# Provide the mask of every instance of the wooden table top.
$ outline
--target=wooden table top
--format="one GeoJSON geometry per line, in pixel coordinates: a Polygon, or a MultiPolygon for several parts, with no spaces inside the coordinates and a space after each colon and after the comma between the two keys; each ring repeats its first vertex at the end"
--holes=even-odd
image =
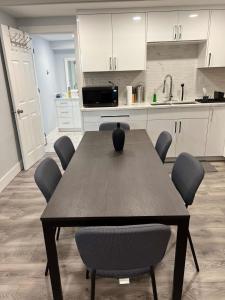
{"type": "Polygon", "coordinates": [[[189,218],[189,214],[185,207],[181,197],[175,188],[166,170],[158,156],[152,143],[145,130],[135,130],[126,132],[125,144],[123,153],[115,153],[112,142],[112,132],[86,132],[78,148],[41,217],[42,222],[63,221],[73,222],[73,224],[82,225],[98,225],[103,224],[108,225],[115,224],[133,224],[144,223],[156,220],[166,221],[169,219],[189,218]]]}

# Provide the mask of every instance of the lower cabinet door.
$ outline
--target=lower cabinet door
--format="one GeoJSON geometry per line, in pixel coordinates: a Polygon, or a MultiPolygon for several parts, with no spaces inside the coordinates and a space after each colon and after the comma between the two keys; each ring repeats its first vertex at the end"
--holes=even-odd
{"type": "Polygon", "coordinates": [[[215,107],[211,109],[210,114],[209,121],[207,138],[206,151],[206,156],[224,156],[225,136],[225,129],[224,125],[225,119],[225,108],[223,107],[215,107]]]}
{"type": "Polygon", "coordinates": [[[177,121],[175,120],[168,120],[164,119],[166,120],[152,120],[148,121],[147,127],[147,131],[149,136],[155,146],[158,137],[162,131],[168,131],[172,136],[173,140],[167,155],[167,157],[175,157],[176,155],[176,137],[177,125],[177,121]]]}
{"type": "Polygon", "coordinates": [[[194,156],[205,156],[206,143],[207,131],[208,119],[180,119],[182,120],[178,120],[177,133],[176,155],[177,157],[180,153],[184,152],[188,152],[194,156]]]}

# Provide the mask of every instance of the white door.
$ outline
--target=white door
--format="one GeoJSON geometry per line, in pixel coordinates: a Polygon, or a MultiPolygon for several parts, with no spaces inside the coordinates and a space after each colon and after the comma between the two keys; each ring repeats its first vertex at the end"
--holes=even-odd
{"type": "Polygon", "coordinates": [[[211,18],[209,34],[208,47],[208,49],[207,66],[212,67],[225,67],[225,58],[224,43],[224,39],[225,17],[225,10],[213,10],[211,13],[211,18]]]}
{"type": "Polygon", "coordinates": [[[144,70],[146,65],[146,41],[145,18],[145,13],[127,13],[125,14],[112,14],[113,41],[113,66],[115,71],[138,70],[144,70]]]}
{"type": "Polygon", "coordinates": [[[147,42],[162,42],[173,41],[177,39],[178,37],[178,30],[177,26],[178,22],[178,15],[177,11],[172,11],[168,12],[149,12],[148,15],[147,39],[147,42]]]}
{"type": "Polygon", "coordinates": [[[179,29],[178,38],[181,40],[207,40],[208,36],[209,20],[209,11],[207,10],[200,10],[196,11],[179,11],[178,14],[178,23],[179,29]]]}
{"type": "Polygon", "coordinates": [[[225,135],[225,109],[222,107],[215,107],[211,109],[210,114],[209,120],[207,137],[206,152],[206,156],[224,156],[225,135]]]}
{"type": "Polygon", "coordinates": [[[173,140],[167,155],[167,157],[175,157],[176,155],[176,138],[177,124],[176,120],[168,120],[164,119],[166,120],[154,120],[148,121],[147,128],[147,132],[154,145],[155,145],[157,140],[159,136],[162,131],[168,131],[172,136],[173,140]]]}
{"type": "Polygon", "coordinates": [[[44,153],[44,136],[40,111],[40,107],[38,91],[35,74],[32,49],[28,34],[22,32],[4,25],[1,25],[1,37],[6,65],[12,100],[15,113],[16,122],[20,143],[24,168],[26,170],[28,169],[42,157],[44,153]],[[25,44],[28,43],[27,45],[28,49],[25,49],[25,44]],[[21,47],[23,42],[24,46],[21,47]]]}
{"type": "Polygon", "coordinates": [[[193,155],[194,156],[204,156],[205,154],[206,140],[207,129],[208,119],[181,119],[183,120],[178,120],[177,135],[176,154],[177,157],[181,152],[187,152],[193,155]]]}
{"type": "Polygon", "coordinates": [[[108,71],[112,70],[112,25],[111,14],[97,14],[95,15],[79,15],[78,20],[79,39],[81,63],[83,72],[89,72],[108,71]]]}

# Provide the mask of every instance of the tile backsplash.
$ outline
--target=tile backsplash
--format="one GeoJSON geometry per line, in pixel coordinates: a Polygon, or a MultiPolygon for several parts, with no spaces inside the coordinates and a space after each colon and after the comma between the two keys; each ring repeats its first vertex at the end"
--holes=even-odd
{"type": "Polygon", "coordinates": [[[145,86],[145,99],[150,103],[155,89],[156,90],[158,101],[163,101],[167,100],[169,85],[169,81],[167,81],[166,90],[165,94],[162,93],[163,84],[163,80],[166,74],[171,74],[173,78],[173,99],[180,99],[181,95],[181,84],[184,83],[184,100],[193,100],[197,97],[202,97],[202,88],[205,87],[209,95],[212,96],[214,90],[225,91],[225,68],[197,69],[198,57],[198,44],[157,44],[153,45],[148,45],[147,52],[147,66],[146,71],[109,72],[84,73],[84,85],[88,85],[92,86],[99,85],[107,85],[109,80],[115,83],[119,88],[119,98],[120,104],[126,103],[126,86],[129,85],[135,86],[142,82],[145,86]]]}

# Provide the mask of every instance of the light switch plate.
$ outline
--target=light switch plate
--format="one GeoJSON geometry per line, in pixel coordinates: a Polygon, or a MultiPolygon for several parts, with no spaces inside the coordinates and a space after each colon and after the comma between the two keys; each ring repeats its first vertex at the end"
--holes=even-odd
{"type": "Polygon", "coordinates": [[[130,279],[128,278],[122,278],[120,279],[119,280],[119,284],[122,284],[120,285],[125,284],[130,284],[130,279]]]}

